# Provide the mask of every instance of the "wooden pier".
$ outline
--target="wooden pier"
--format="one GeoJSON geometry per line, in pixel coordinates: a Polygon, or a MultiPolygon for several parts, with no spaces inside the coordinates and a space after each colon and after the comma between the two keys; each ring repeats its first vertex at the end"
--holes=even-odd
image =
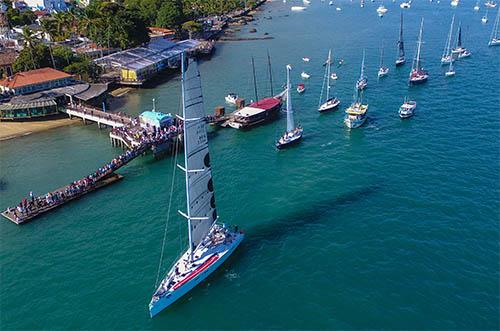
{"type": "MultiPolygon", "coordinates": [[[[39,209],[32,213],[26,215],[22,214],[19,216],[15,213],[13,208],[9,208],[0,214],[17,225],[26,223],[39,216],[57,208],[71,201],[79,198],[89,193],[113,183],[123,178],[124,177],[118,174],[112,173],[112,174],[102,179],[98,180],[95,184],[91,186],[87,189],[64,200],[56,204],[48,205],[39,209]]],[[[58,192],[64,192],[68,187],[67,185],[52,192],[50,192],[54,194],[58,192]]]]}
{"type": "Polygon", "coordinates": [[[74,105],[68,105],[66,108],[66,112],[71,119],[74,117],[83,119],[84,125],[88,121],[97,123],[98,127],[100,128],[104,126],[115,128],[132,125],[133,120],[134,119],[126,115],[113,113],[109,113],[97,108],[92,108],[74,105]]]}

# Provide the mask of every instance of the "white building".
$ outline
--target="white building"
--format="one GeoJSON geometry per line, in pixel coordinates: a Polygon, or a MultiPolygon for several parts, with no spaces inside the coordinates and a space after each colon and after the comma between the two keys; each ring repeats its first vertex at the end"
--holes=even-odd
{"type": "Polygon", "coordinates": [[[68,9],[66,4],[64,0],[24,0],[24,1],[29,7],[39,9],[45,9],[51,11],[65,11],[68,9]]]}

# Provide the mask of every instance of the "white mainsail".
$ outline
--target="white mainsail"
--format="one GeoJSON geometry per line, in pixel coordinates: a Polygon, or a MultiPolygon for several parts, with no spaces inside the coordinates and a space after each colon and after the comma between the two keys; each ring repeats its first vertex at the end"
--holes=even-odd
{"type": "Polygon", "coordinates": [[[453,14],[451,23],[450,28],[448,35],[447,41],[444,48],[442,57],[442,61],[443,61],[449,56],[451,56],[451,42],[452,38],[455,15],[454,16],[453,14]]]}
{"type": "Polygon", "coordinates": [[[187,213],[181,213],[188,221],[190,252],[194,250],[202,241],[206,237],[217,218],[209,152],[200,76],[196,61],[189,60],[183,53],[182,58],[182,89],[184,134],[184,148],[185,168],[178,166],[186,172],[187,213]]]}
{"type": "Polygon", "coordinates": [[[292,100],[291,94],[290,73],[291,67],[292,66],[288,65],[286,66],[287,72],[287,102],[286,106],[287,118],[287,132],[292,132],[295,128],[293,115],[292,100]]]}

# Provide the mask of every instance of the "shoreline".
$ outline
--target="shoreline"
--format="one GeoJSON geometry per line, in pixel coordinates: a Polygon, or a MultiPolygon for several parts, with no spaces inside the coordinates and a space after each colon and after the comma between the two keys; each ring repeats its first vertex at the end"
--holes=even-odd
{"type": "Polygon", "coordinates": [[[70,125],[75,124],[80,124],[82,121],[74,121],[68,118],[61,118],[57,119],[40,121],[18,122],[0,122],[0,141],[5,141],[33,134],[47,131],[53,129],[70,125]]]}

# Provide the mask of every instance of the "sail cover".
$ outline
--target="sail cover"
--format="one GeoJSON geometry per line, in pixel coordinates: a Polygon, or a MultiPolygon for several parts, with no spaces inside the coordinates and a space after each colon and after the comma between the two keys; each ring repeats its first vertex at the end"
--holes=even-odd
{"type": "Polygon", "coordinates": [[[183,76],[182,84],[183,102],[184,132],[184,142],[185,162],[188,217],[191,235],[190,238],[190,249],[193,250],[206,237],[217,217],[215,206],[215,199],[211,171],[204,109],[201,85],[201,80],[196,61],[189,59],[183,54],[182,66],[183,76]]]}

